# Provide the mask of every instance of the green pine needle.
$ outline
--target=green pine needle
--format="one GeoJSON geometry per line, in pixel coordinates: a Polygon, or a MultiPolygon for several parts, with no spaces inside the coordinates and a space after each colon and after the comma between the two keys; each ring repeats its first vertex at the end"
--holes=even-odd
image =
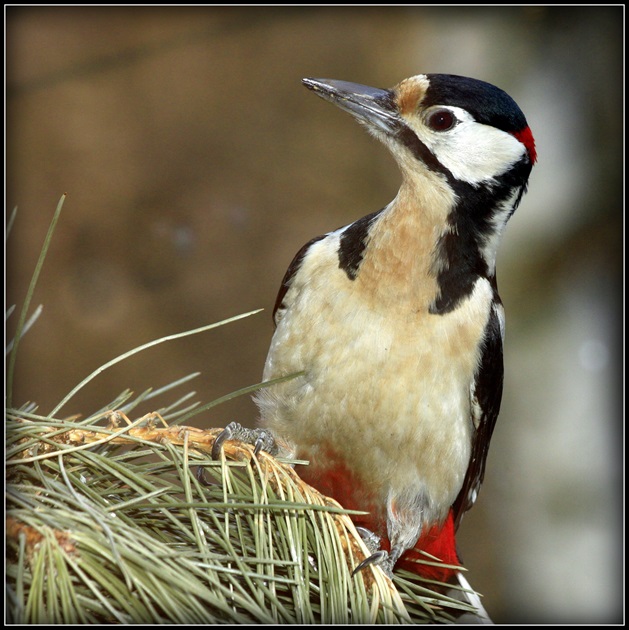
{"type": "MultiPolygon", "coordinates": [[[[12,395],[16,356],[19,343],[23,334],[28,311],[39,276],[58,220],[65,200],[66,195],[64,193],[58,203],[46,236],[30,283],[28,289],[24,304],[21,310],[19,319],[7,368],[6,396],[7,406],[11,408],[12,402],[12,395]]],[[[9,222],[8,230],[12,226],[15,215],[15,210],[9,222]]]]}
{"type": "Polygon", "coordinates": [[[258,309],[253,311],[235,316],[216,323],[208,325],[192,330],[166,336],[139,346],[111,360],[98,368],[71,390],[51,412],[50,416],[55,416],[69,401],[74,395],[95,378],[107,369],[123,361],[131,356],[149,348],[165,342],[204,332],[228,323],[259,313],[263,309],[258,309]]]}
{"type": "MultiPolygon", "coordinates": [[[[291,468],[264,453],[254,457],[252,447],[228,441],[218,462],[207,455],[219,430],[204,431],[162,423],[155,414],[117,425],[73,420],[62,421],[10,411],[7,416],[9,443],[7,470],[8,595],[6,612],[11,623],[370,623],[447,622],[451,618],[443,606],[462,607],[427,588],[411,574],[395,579],[399,591],[377,570],[352,576],[352,570],[367,552],[347,515],[347,511],[302,483],[291,468]]],[[[122,413],[114,413],[108,419],[127,420],[122,413]]]]}

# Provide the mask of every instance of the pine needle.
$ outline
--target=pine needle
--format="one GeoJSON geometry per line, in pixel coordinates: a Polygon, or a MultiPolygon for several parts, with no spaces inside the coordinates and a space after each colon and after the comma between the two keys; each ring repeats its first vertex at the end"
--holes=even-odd
{"type": "MultiPolygon", "coordinates": [[[[19,337],[23,337],[37,320],[40,316],[43,310],[43,305],[39,305],[24,324],[23,328],[19,337]]],[[[5,350],[5,356],[7,356],[12,350],[14,346],[14,340],[10,340],[7,344],[5,350]]],[[[10,316],[13,311],[15,307],[13,306],[7,310],[6,319],[10,316]]]]}
{"type": "Polygon", "coordinates": [[[166,336],[139,346],[111,360],[98,368],[71,390],[51,412],[50,416],[55,416],[69,401],[74,395],[95,378],[107,369],[123,361],[133,355],[159,344],[169,341],[200,333],[255,314],[261,312],[262,308],[246,313],[237,315],[215,323],[192,330],[166,336]]]}
{"type": "MultiPolygon", "coordinates": [[[[13,383],[18,345],[23,333],[28,311],[39,276],[58,220],[65,200],[66,195],[64,193],[59,201],[54,214],[42,247],[27,293],[19,318],[7,369],[6,398],[7,406],[11,408],[12,402],[12,395],[13,383]]],[[[15,211],[11,219],[15,219],[15,211]]]]}
{"type": "Polygon", "coordinates": [[[219,429],[204,430],[171,425],[156,413],[132,421],[120,412],[110,413],[105,423],[88,424],[10,412],[8,422],[11,445],[7,464],[8,616],[11,623],[393,623],[448,621],[449,616],[439,609],[439,595],[428,590],[422,593],[406,579],[401,594],[379,569],[352,576],[352,570],[368,553],[346,510],[301,481],[292,467],[263,452],[255,456],[250,445],[226,441],[219,462],[208,458],[219,429]]]}

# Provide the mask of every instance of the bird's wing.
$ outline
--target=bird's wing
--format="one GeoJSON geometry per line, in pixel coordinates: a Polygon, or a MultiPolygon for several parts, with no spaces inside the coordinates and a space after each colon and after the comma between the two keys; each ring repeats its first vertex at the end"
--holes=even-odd
{"type": "Polygon", "coordinates": [[[295,275],[301,266],[307,252],[314,244],[327,236],[327,234],[313,238],[309,241],[297,252],[289,266],[283,278],[276,300],[272,315],[276,327],[285,312],[287,306],[285,303],[285,297],[290,287],[292,281],[295,275]]]}
{"type": "Polygon", "coordinates": [[[367,215],[347,225],[325,234],[316,237],[307,242],[297,253],[290,264],[283,278],[276,300],[273,312],[273,317],[276,327],[289,305],[285,302],[285,297],[295,276],[300,268],[308,252],[314,244],[324,239],[338,235],[338,258],[339,268],[343,270],[351,280],[355,279],[362,259],[367,237],[374,219],[380,215],[386,208],[367,215]]]}
{"type": "Polygon", "coordinates": [[[480,363],[471,388],[471,400],[473,425],[472,448],[470,459],[463,485],[453,505],[455,527],[458,527],[464,513],[472,507],[475,502],[484,477],[486,461],[491,438],[500,408],[503,386],[503,349],[504,319],[502,305],[496,295],[489,318],[481,351],[480,363]]]}

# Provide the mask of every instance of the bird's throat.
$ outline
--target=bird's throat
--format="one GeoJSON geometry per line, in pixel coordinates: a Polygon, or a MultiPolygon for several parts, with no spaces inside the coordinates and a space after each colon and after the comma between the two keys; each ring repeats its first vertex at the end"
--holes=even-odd
{"type": "Polygon", "coordinates": [[[397,304],[404,308],[411,304],[415,311],[427,310],[438,294],[439,288],[437,280],[438,267],[435,246],[450,229],[446,213],[425,212],[424,200],[413,193],[413,187],[403,186],[395,200],[384,209],[371,224],[366,247],[356,281],[364,295],[373,293],[374,303],[380,303],[388,309],[397,304]]]}

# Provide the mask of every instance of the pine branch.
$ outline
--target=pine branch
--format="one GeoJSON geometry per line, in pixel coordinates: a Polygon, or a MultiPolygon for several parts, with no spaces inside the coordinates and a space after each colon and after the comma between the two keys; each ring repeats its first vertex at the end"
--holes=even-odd
{"type": "Polygon", "coordinates": [[[351,577],[352,570],[368,553],[346,510],[301,481],[291,466],[263,452],[255,456],[251,446],[227,441],[220,462],[207,457],[219,431],[169,425],[159,414],[150,414],[131,422],[123,412],[108,413],[104,423],[57,420],[11,411],[8,415],[7,505],[9,620],[14,623],[368,623],[447,622],[450,618],[444,608],[453,604],[407,576],[401,593],[378,567],[351,577]]]}

